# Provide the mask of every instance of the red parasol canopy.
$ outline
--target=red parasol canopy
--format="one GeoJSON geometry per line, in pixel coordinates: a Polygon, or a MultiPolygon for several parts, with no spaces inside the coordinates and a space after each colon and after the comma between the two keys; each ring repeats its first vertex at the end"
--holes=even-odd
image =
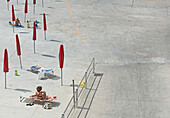
{"type": "Polygon", "coordinates": [[[24,13],[28,13],[27,0],[25,0],[25,8],[24,13]]]}
{"type": "Polygon", "coordinates": [[[8,65],[8,54],[7,49],[5,49],[4,54],[4,65],[3,72],[9,72],[8,65]]]}
{"type": "Polygon", "coordinates": [[[36,27],[35,22],[34,20],[33,31],[33,40],[36,40],[36,27]]]}
{"type": "Polygon", "coordinates": [[[59,56],[60,69],[61,68],[63,68],[64,60],[64,50],[63,45],[60,45],[59,56]]]}
{"type": "Polygon", "coordinates": [[[20,56],[21,54],[20,44],[18,36],[18,34],[16,34],[16,43],[17,51],[17,55],[20,56]]]}
{"type": "Polygon", "coordinates": [[[33,4],[36,4],[36,0],[33,0],[33,4]]]}
{"type": "Polygon", "coordinates": [[[8,3],[10,0],[7,0],[8,3]]]}
{"type": "Polygon", "coordinates": [[[43,13],[43,17],[44,27],[44,31],[46,31],[47,30],[46,21],[45,13],[43,13]]]}
{"type": "Polygon", "coordinates": [[[15,21],[15,17],[14,10],[14,6],[12,4],[12,21],[15,21]]]}

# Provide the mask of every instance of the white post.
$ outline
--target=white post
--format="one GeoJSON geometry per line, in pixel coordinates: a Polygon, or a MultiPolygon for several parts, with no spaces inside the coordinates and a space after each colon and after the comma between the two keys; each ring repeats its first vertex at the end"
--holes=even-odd
{"type": "Polygon", "coordinates": [[[34,55],[35,53],[35,39],[34,41],[34,55]]]}
{"type": "Polygon", "coordinates": [[[74,84],[74,80],[72,80],[73,84],[73,93],[74,99],[73,97],[74,108],[75,110],[75,91],[74,84]]]}
{"type": "Polygon", "coordinates": [[[78,89],[76,89],[76,109],[78,106],[78,89]]]}
{"type": "Polygon", "coordinates": [[[85,72],[85,88],[87,88],[87,72],[85,72]]]}
{"type": "Polygon", "coordinates": [[[44,37],[46,41],[46,31],[44,31],[44,37]]]}
{"type": "Polygon", "coordinates": [[[6,88],[6,71],[5,73],[5,90],[6,88]]]}
{"type": "Polygon", "coordinates": [[[35,15],[35,5],[34,3],[33,12],[35,15]]]}
{"type": "Polygon", "coordinates": [[[62,67],[61,70],[61,86],[63,86],[63,76],[62,67]]]}
{"type": "Polygon", "coordinates": [[[13,22],[13,34],[14,32],[14,26],[15,28],[14,20],[13,22]]]}
{"type": "Polygon", "coordinates": [[[22,68],[21,56],[19,56],[20,64],[21,70],[22,68]]]}
{"type": "Polygon", "coordinates": [[[7,2],[8,12],[9,10],[9,2],[7,2]]]}
{"type": "Polygon", "coordinates": [[[93,73],[95,73],[95,58],[93,58],[93,73]]]}
{"type": "Polygon", "coordinates": [[[64,118],[64,114],[62,114],[61,118],[64,118]]]}
{"type": "Polygon", "coordinates": [[[25,12],[24,23],[26,23],[26,14],[25,12]]]}

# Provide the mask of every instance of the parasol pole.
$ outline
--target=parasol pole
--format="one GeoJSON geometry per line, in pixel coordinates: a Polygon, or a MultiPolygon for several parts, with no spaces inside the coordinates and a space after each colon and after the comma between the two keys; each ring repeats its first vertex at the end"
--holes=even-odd
{"type": "Polygon", "coordinates": [[[7,2],[8,12],[9,10],[9,2],[7,2]]]}
{"type": "Polygon", "coordinates": [[[21,56],[19,56],[20,64],[21,70],[22,68],[21,56]]]}
{"type": "Polygon", "coordinates": [[[15,28],[14,20],[13,22],[13,34],[14,32],[14,26],[15,28]]]}
{"type": "Polygon", "coordinates": [[[34,11],[33,11],[35,15],[35,4],[34,5],[34,10],[33,8],[34,11]]]}
{"type": "Polygon", "coordinates": [[[26,23],[26,12],[25,15],[24,23],[26,23]]]}
{"type": "Polygon", "coordinates": [[[63,78],[62,67],[61,70],[61,86],[63,86],[63,78]]]}
{"type": "Polygon", "coordinates": [[[44,31],[44,37],[46,41],[46,31],[44,31]]]}
{"type": "Polygon", "coordinates": [[[34,55],[35,53],[35,39],[34,41],[34,55]]]}
{"type": "Polygon", "coordinates": [[[6,71],[5,73],[5,90],[6,88],[6,71]]]}

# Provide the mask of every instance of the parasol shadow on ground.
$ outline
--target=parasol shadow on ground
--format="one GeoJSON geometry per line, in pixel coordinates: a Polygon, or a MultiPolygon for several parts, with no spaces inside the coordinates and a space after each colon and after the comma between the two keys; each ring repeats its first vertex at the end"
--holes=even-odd
{"type": "Polygon", "coordinates": [[[16,9],[13,11],[20,11],[22,10],[16,9]]]}
{"type": "Polygon", "coordinates": [[[45,54],[42,54],[42,56],[53,58],[56,58],[56,56],[49,55],[45,54]]]}
{"type": "Polygon", "coordinates": [[[24,93],[29,92],[33,92],[31,90],[23,89],[15,89],[13,90],[24,92],[24,93]]]}
{"type": "Polygon", "coordinates": [[[46,8],[55,9],[54,7],[53,7],[48,7],[46,8]]]}
{"type": "Polygon", "coordinates": [[[29,32],[19,32],[19,34],[29,34],[29,32]]]}
{"type": "MultiPolygon", "coordinates": [[[[30,69],[26,69],[26,71],[31,72],[35,74],[38,74],[38,71],[31,71],[30,69]]],[[[25,70],[24,68],[23,70],[25,70]]]]}
{"type": "Polygon", "coordinates": [[[40,80],[45,80],[49,79],[53,80],[57,80],[62,79],[60,77],[53,74],[48,73],[47,72],[46,77],[40,78],[40,80]]]}
{"type": "Polygon", "coordinates": [[[43,56],[52,58],[56,58],[57,57],[52,55],[46,54],[34,53],[37,54],[42,55],[43,56]]]}
{"type": "Polygon", "coordinates": [[[61,2],[63,1],[57,0],[54,1],[57,2],[61,2]]]}
{"type": "Polygon", "coordinates": [[[9,88],[7,89],[18,91],[26,93],[27,92],[33,92],[31,90],[25,89],[15,89],[9,88]]]}
{"type": "MultiPolygon", "coordinates": [[[[48,16],[50,14],[44,14],[48,16]]],[[[42,15],[43,15],[43,13],[39,14],[42,15]]]]}
{"type": "Polygon", "coordinates": [[[55,42],[60,42],[62,41],[56,40],[51,39],[50,41],[55,42]]]}

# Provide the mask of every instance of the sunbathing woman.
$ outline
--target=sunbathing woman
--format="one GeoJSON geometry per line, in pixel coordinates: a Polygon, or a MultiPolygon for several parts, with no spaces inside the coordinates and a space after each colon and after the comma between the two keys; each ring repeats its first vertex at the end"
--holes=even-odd
{"type": "Polygon", "coordinates": [[[20,26],[18,25],[22,26],[20,21],[18,17],[15,21],[15,26],[20,26]]]}
{"type": "Polygon", "coordinates": [[[9,21],[9,25],[15,26],[13,25],[15,24],[11,23],[11,21],[9,21]]]}
{"type": "Polygon", "coordinates": [[[46,92],[44,91],[40,91],[43,89],[41,88],[43,87],[39,86],[35,89],[37,89],[36,93],[37,99],[38,99],[42,100],[46,98],[46,92]]]}
{"type": "Polygon", "coordinates": [[[20,20],[18,18],[15,20],[15,24],[11,23],[11,21],[9,21],[9,25],[16,26],[22,26],[20,20]]]}

